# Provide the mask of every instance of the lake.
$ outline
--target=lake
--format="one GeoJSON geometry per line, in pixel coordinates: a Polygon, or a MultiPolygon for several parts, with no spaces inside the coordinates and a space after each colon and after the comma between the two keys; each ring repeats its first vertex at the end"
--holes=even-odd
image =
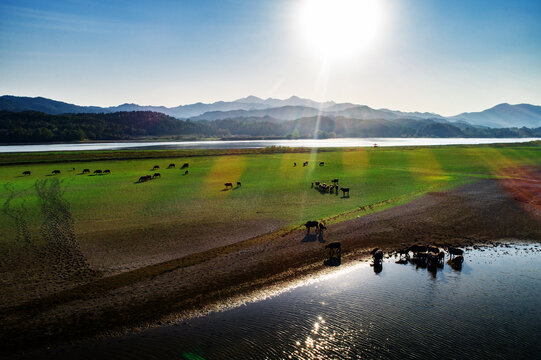
{"type": "Polygon", "coordinates": [[[464,265],[460,271],[454,270],[446,264],[435,273],[409,264],[395,264],[392,258],[385,261],[381,272],[377,273],[365,262],[360,262],[305,281],[263,301],[249,302],[239,307],[188,320],[182,323],[154,328],[141,332],[101,341],[90,341],[46,351],[28,354],[28,358],[83,359],[107,358],[124,359],[335,359],[381,358],[388,359],[538,359],[541,351],[541,247],[538,243],[471,249],[466,250],[464,265]]]}
{"type": "Polygon", "coordinates": [[[346,147],[369,147],[375,144],[379,146],[422,146],[445,145],[476,144],[516,143],[540,140],[539,138],[344,138],[336,139],[309,139],[287,140],[248,140],[226,141],[185,141],[151,142],[113,142],[91,143],[38,144],[30,145],[0,145],[0,153],[21,152],[75,151],[146,149],[225,149],[262,148],[272,146],[302,147],[313,148],[346,147]]]}

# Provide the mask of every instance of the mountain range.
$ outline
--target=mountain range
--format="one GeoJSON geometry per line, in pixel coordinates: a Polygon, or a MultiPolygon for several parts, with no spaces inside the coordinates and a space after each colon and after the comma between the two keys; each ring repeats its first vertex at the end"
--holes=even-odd
{"type": "Polygon", "coordinates": [[[233,101],[220,101],[212,103],[196,103],[174,107],[156,106],[144,106],[136,104],[123,104],[111,107],[81,106],[53,100],[41,97],[21,97],[6,95],[0,97],[0,110],[15,112],[30,111],[37,111],[52,115],[65,114],[94,113],[106,113],[136,111],[151,111],[165,114],[180,119],[189,119],[193,121],[203,120],[244,119],[263,118],[270,122],[288,121],[317,116],[363,120],[397,120],[401,119],[418,120],[430,119],[436,122],[457,124],[464,123],[474,126],[497,128],[524,127],[533,128],[541,127],[541,106],[526,104],[511,105],[506,103],[497,105],[489,109],[479,112],[471,112],[449,117],[444,117],[435,113],[407,112],[385,109],[374,109],[368,106],[350,103],[319,102],[294,96],[284,100],[271,98],[263,99],[254,96],[250,96],[233,101]]]}

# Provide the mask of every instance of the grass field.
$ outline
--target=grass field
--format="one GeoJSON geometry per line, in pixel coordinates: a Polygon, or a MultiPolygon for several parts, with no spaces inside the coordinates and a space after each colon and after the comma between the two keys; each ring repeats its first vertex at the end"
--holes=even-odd
{"type": "Polygon", "coordinates": [[[539,173],[541,166],[541,143],[498,146],[459,146],[363,149],[328,149],[318,152],[305,149],[268,149],[231,151],[125,151],[0,155],[0,293],[1,341],[19,349],[56,342],[153,323],[164,316],[197,313],[206,306],[219,306],[227,299],[323,268],[327,254],[324,242],[341,241],[343,261],[356,262],[374,246],[390,250],[420,242],[454,246],[501,239],[538,239],[541,232],[539,225],[539,173]],[[337,177],[342,187],[350,187],[350,195],[321,193],[311,187],[312,181],[328,182],[337,177]],[[326,220],[329,229],[323,234],[309,234],[301,227],[306,220],[326,220]],[[153,173],[153,165],[160,165],[161,178],[138,183],[139,176],[153,173]],[[95,169],[111,169],[111,175],[93,175],[95,169]],[[240,187],[225,190],[224,182],[243,183],[240,187]],[[185,162],[189,163],[189,174],[178,168],[185,162]],[[175,169],[165,169],[171,163],[178,165],[175,169]],[[448,192],[440,191],[467,184],[448,192]],[[62,171],[57,175],[50,174],[55,169],[62,171]],[[26,170],[33,172],[28,176],[21,175],[26,170]],[[81,174],[86,167],[92,174],[81,174]]]}
{"type": "MultiPolygon", "coordinates": [[[[182,157],[183,152],[167,153],[167,158],[112,160],[100,160],[96,153],[42,154],[39,163],[0,166],[0,201],[2,205],[0,249],[5,257],[8,251],[14,254],[22,245],[30,243],[39,246],[47,241],[47,231],[70,232],[84,250],[117,251],[121,263],[126,264],[129,258],[157,257],[170,251],[173,242],[177,252],[183,244],[196,250],[203,250],[280,228],[295,226],[313,219],[325,219],[329,222],[344,220],[406,202],[427,192],[448,189],[481,178],[519,176],[511,169],[541,164],[541,146],[536,143],[504,146],[463,146],[365,149],[353,149],[306,153],[277,153],[263,154],[255,149],[253,154],[196,156],[182,157]],[[351,189],[350,198],[339,194],[322,194],[310,187],[313,181],[329,182],[338,177],[341,185],[351,189]],[[151,170],[154,165],[160,165],[161,178],[138,184],[139,176],[155,173],[151,170]],[[243,186],[225,191],[224,183],[241,181],[243,186]],[[111,175],[93,175],[95,169],[111,169],[111,175]],[[43,192],[38,194],[38,185],[53,192],[47,200],[43,192]],[[46,229],[52,215],[60,224],[46,229]],[[189,163],[189,175],[178,167],[185,162],[189,163]],[[91,175],[81,174],[83,168],[91,169],[91,175]],[[52,202],[62,204],[61,216],[58,210],[52,202]],[[176,169],[165,169],[169,163],[176,163],[176,169]],[[62,172],[58,175],[50,175],[55,168],[62,172]],[[33,172],[29,177],[21,174],[26,170],[33,172]],[[145,254],[136,254],[137,250],[145,249],[145,254]],[[302,166],[303,161],[310,161],[307,167],[302,166]],[[79,161],[65,161],[76,157],[79,161]],[[55,162],[55,156],[64,162],[55,162]],[[88,155],[93,161],[84,161],[88,155]]],[[[141,157],[149,156],[150,151],[141,151],[141,157]]],[[[12,156],[13,162],[19,162],[20,157],[12,156]]],[[[130,152],[130,157],[137,157],[138,152],[130,152]]],[[[104,271],[108,265],[99,264],[104,271]]],[[[2,162],[9,162],[4,155],[2,162]]],[[[115,154],[121,158],[122,151],[115,154]]]]}

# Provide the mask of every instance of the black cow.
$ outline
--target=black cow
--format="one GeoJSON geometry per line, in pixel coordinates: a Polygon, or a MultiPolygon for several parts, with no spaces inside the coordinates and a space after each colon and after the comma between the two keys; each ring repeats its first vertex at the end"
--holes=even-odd
{"type": "Polygon", "coordinates": [[[324,162],[320,162],[319,165],[320,166],[324,166],[324,162]]]}
{"type": "Polygon", "coordinates": [[[88,169],[83,169],[82,173],[85,174],[86,173],[90,173],[90,170],[88,169]]]}
{"type": "Polygon", "coordinates": [[[152,178],[156,178],[160,177],[161,179],[161,174],[159,173],[154,173],[152,177],[152,178]]]}
{"type": "Polygon", "coordinates": [[[224,185],[227,190],[228,187],[233,188],[233,184],[230,182],[226,183],[224,185]]]}
{"type": "Polygon", "coordinates": [[[308,161],[304,161],[306,162],[303,162],[303,167],[304,167],[308,165],[308,161]]]}
{"type": "Polygon", "coordinates": [[[238,186],[236,187],[241,187],[241,185],[242,185],[240,181],[239,182],[238,181],[236,185],[238,186]]]}
{"type": "Polygon", "coordinates": [[[318,226],[318,230],[321,234],[323,231],[323,230],[327,230],[327,228],[323,222],[319,222],[318,226]]]}
{"type": "Polygon", "coordinates": [[[464,252],[462,249],[452,247],[448,247],[448,251],[450,255],[457,256],[462,256],[464,252]]]}
{"type": "Polygon", "coordinates": [[[26,175],[31,175],[31,171],[27,171],[29,170],[25,171],[21,174],[26,175]]]}
{"type": "Polygon", "coordinates": [[[337,179],[333,179],[332,182],[333,184],[338,185],[339,179],[335,178],[337,179]]]}
{"type": "Polygon", "coordinates": [[[170,163],[172,164],[169,164],[167,168],[170,169],[171,168],[175,168],[175,164],[174,163],[170,163]]]}
{"type": "Polygon", "coordinates": [[[384,254],[383,255],[383,251],[376,248],[374,252],[373,250],[372,257],[373,255],[373,260],[374,264],[379,264],[382,262],[384,254]]]}
{"type": "Polygon", "coordinates": [[[187,169],[184,173],[184,175],[187,175],[189,172],[187,169]]]}
{"type": "Polygon", "coordinates": [[[62,172],[59,170],[54,170],[53,169],[52,174],[59,174],[62,172]]]}
{"type": "Polygon", "coordinates": [[[102,170],[96,170],[95,169],[94,174],[102,174],[102,170]]]}
{"type": "Polygon", "coordinates": [[[410,251],[415,254],[416,254],[428,251],[426,246],[418,245],[413,245],[408,249],[408,253],[410,251]]]}
{"type": "Polygon", "coordinates": [[[109,174],[112,172],[108,169],[107,169],[102,172],[105,174],[109,174]]]}
{"type": "Polygon", "coordinates": [[[188,163],[184,163],[181,168],[182,169],[188,168],[189,166],[189,164],[188,163]]]}
{"type": "Polygon", "coordinates": [[[160,166],[158,165],[154,165],[153,169],[151,170],[156,170],[160,168],[160,166]]]}
{"type": "Polygon", "coordinates": [[[296,167],[297,165],[297,163],[296,162],[292,163],[295,164],[292,166],[296,167]]]}
{"type": "Polygon", "coordinates": [[[145,175],[147,176],[142,176],[139,178],[139,182],[145,182],[152,179],[152,176],[150,175],[145,175]]]}
{"type": "Polygon", "coordinates": [[[347,192],[348,198],[350,196],[349,191],[350,193],[350,188],[341,187],[340,189],[343,193],[344,198],[346,195],[347,192]]]}
{"type": "Polygon", "coordinates": [[[307,227],[307,232],[310,233],[310,230],[312,227],[316,229],[316,233],[318,230],[319,222],[317,221],[307,221],[305,224],[306,229],[307,227]]]}

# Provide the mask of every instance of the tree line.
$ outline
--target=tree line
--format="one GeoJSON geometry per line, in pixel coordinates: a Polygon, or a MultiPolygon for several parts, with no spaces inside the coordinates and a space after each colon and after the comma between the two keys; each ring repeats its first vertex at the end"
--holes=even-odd
{"type": "Polygon", "coordinates": [[[364,137],[541,137],[541,128],[490,128],[476,127],[462,123],[452,123],[429,119],[423,120],[409,119],[387,120],[378,119],[370,120],[362,120],[339,117],[310,117],[289,121],[280,121],[269,117],[259,118],[239,118],[209,121],[205,120],[196,121],[180,120],[161,113],[146,111],[103,113],[88,113],[53,115],[33,111],[21,112],[0,111],[0,143],[48,142],[94,140],[127,140],[148,137],[160,137],[189,136],[198,138],[209,137],[218,137],[223,138],[239,136],[293,138],[364,137]]]}

